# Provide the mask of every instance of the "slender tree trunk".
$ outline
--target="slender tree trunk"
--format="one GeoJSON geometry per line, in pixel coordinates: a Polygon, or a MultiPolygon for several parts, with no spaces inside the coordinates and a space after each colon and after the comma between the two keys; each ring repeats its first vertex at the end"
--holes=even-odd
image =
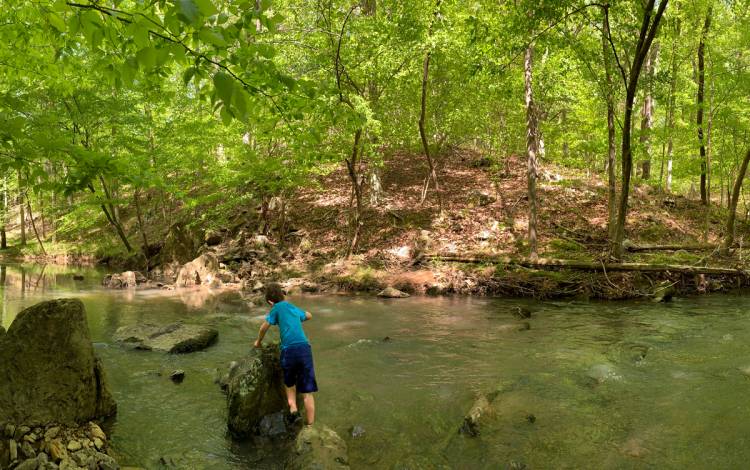
{"type": "MultiPolygon", "coordinates": [[[[126,249],[129,253],[133,251],[132,247],[129,242],[120,223],[115,219],[113,214],[107,208],[107,204],[101,202],[100,207],[105,215],[110,224],[112,225],[126,249]]],[[[92,184],[88,185],[90,192],[95,194],[96,192],[92,184]]],[[[102,177],[101,180],[106,196],[106,184],[105,186],[102,177]]],[[[106,197],[109,199],[109,196],[106,197]]]]}
{"type": "Polygon", "coordinates": [[[721,250],[722,255],[728,255],[730,249],[734,241],[734,234],[737,206],[739,199],[742,185],[750,159],[750,149],[748,149],[740,167],[733,188],[731,197],[729,203],[729,214],[728,214],[726,231],[721,250]]]}
{"type": "Polygon", "coordinates": [[[644,16],[634,57],[627,81],[625,111],[624,117],[621,155],[622,161],[622,182],[614,242],[612,248],[612,254],[614,258],[621,259],[623,254],[623,246],[628,206],[629,188],[632,171],[632,157],[631,140],[633,105],[637,89],[638,81],[642,67],[657,31],[660,22],[669,0],[662,0],[654,17],[651,22],[655,0],[649,0],[644,12],[644,16]]]}
{"type": "Polygon", "coordinates": [[[20,246],[26,246],[27,241],[26,234],[25,211],[23,201],[24,196],[21,172],[19,170],[18,175],[18,199],[17,199],[19,210],[20,234],[20,246]]]}
{"type": "Polygon", "coordinates": [[[362,222],[363,203],[361,182],[357,170],[358,158],[362,129],[357,129],[354,136],[354,140],[351,158],[345,160],[352,187],[355,197],[355,208],[354,215],[351,222],[351,238],[350,243],[347,249],[347,259],[356,251],[361,232],[362,222]]]}
{"type": "Polygon", "coordinates": [[[7,178],[7,175],[3,175],[3,185],[1,199],[2,206],[2,210],[0,213],[0,250],[4,250],[7,249],[7,241],[6,228],[8,208],[7,178]]]}
{"type": "Polygon", "coordinates": [[[654,44],[648,56],[644,65],[644,70],[646,81],[647,81],[644,93],[644,99],[641,116],[641,128],[640,141],[644,154],[644,158],[641,163],[641,175],[642,179],[646,180],[650,179],[651,169],[651,158],[650,137],[653,126],[654,100],[652,95],[655,64],[658,53],[658,44],[654,44]]]}
{"type": "Polygon", "coordinates": [[[529,208],[528,233],[530,253],[530,257],[533,261],[538,258],[537,245],[537,197],[536,192],[538,140],[537,139],[538,131],[537,127],[536,114],[533,97],[533,45],[529,45],[526,50],[524,63],[525,81],[525,99],[527,123],[527,177],[529,208]]]}
{"type": "Polygon", "coordinates": [[[712,10],[712,6],[709,5],[704,24],[697,52],[698,68],[697,116],[696,121],[698,132],[698,137],[700,148],[701,171],[700,182],[701,201],[704,205],[708,205],[707,180],[707,157],[704,139],[703,124],[704,108],[705,70],[705,45],[711,21],[712,10]]]}
{"type": "Polygon", "coordinates": [[[614,87],[612,73],[612,60],[607,39],[610,35],[608,21],[603,21],[602,38],[603,57],[606,81],[607,120],[608,142],[607,170],[608,178],[608,235],[611,240],[615,232],[617,210],[616,207],[616,169],[615,110],[614,87]]]}
{"type": "MultiPolygon", "coordinates": [[[[429,79],[429,68],[431,57],[431,45],[428,45],[428,49],[425,55],[423,63],[423,72],[421,90],[421,106],[419,122],[418,123],[421,141],[429,169],[429,174],[422,191],[421,204],[425,201],[429,187],[429,180],[432,180],[438,201],[439,211],[442,216],[443,210],[443,204],[442,195],[433,159],[430,153],[425,127],[427,99],[427,91],[429,79]]],[[[433,19],[430,24],[428,32],[428,41],[431,41],[433,26],[438,16],[441,0],[437,0],[433,19]]]]}
{"type": "Polygon", "coordinates": [[[30,203],[30,199],[26,193],[25,197],[27,205],[29,218],[30,218],[33,230],[38,243],[40,248],[42,252],[46,257],[46,253],[47,254],[42,241],[38,232],[34,218],[31,205],[30,203]]]}
{"type": "Polygon", "coordinates": [[[679,20],[676,20],[675,33],[675,38],[672,45],[672,51],[670,71],[670,89],[668,101],[667,117],[665,122],[666,132],[668,133],[667,140],[667,167],[665,185],[666,193],[671,193],[673,158],[673,142],[675,123],[675,117],[674,119],[676,100],[676,91],[678,76],[677,47],[680,29],[680,25],[679,20]]]}

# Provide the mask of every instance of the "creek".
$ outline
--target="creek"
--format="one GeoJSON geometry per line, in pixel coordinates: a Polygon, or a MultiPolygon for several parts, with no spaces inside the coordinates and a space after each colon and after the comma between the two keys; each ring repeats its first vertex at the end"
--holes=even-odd
{"type": "MultiPolygon", "coordinates": [[[[750,380],[741,370],[750,368],[750,301],[739,293],[680,299],[666,305],[646,302],[555,302],[457,297],[382,300],[368,296],[306,295],[289,299],[315,315],[304,327],[313,345],[320,392],[316,395],[318,421],[334,429],[348,442],[351,468],[504,468],[509,465],[533,468],[741,468],[750,460],[750,403],[746,398],[750,380]],[[477,438],[465,437],[456,432],[478,393],[499,392],[477,438]],[[503,326],[521,323],[511,315],[516,306],[531,309],[530,330],[518,331],[503,326]]],[[[86,307],[92,337],[118,404],[118,415],[107,427],[120,464],[156,468],[171,460],[176,468],[213,469],[280,468],[273,457],[227,437],[225,395],[214,382],[218,370],[247,352],[267,309],[248,306],[236,292],[200,290],[109,291],[99,287],[102,270],[30,265],[5,265],[0,272],[0,323],[7,329],[18,311],[45,299],[79,297],[86,307]],[[177,320],[216,326],[220,340],[205,351],[182,355],[126,350],[111,340],[116,328],[137,322],[166,323],[177,320]],[[170,371],[184,369],[185,381],[177,385],[168,380],[170,371]],[[84,281],[73,281],[73,274],[84,276],[84,281]]]]}

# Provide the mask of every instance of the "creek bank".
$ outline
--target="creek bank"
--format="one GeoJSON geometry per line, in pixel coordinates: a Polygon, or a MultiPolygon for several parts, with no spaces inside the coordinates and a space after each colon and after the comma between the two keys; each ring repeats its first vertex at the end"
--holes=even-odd
{"type": "Polygon", "coordinates": [[[6,439],[0,439],[0,468],[29,470],[34,469],[115,469],[119,466],[108,453],[107,437],[95,422],[116,414],[116,405],[110,392],[102,366],[93,349],[83,304],[78,299],[60,299],[39,303],[20,312],[6,333],[0,336],[0,430],[6,439]]]}

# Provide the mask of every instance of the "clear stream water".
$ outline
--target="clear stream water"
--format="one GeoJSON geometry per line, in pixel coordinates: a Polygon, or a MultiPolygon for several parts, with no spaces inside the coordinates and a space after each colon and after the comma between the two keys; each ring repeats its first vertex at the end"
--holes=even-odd
{"type": "MultiPolygon", "coordinates": [[[[675,300],[672,304],[628,303],[540,302],[474,298],[416,298],[389,300],[352,296],[303,296],[290,299],[315,315],[305,326],[313,344],[320,391],[317,397],[319,423],[332,427],[348,442],[351,468],[421,469],[444,468],[470,469],[527,468],[747,468],[750,456],[750,379],[740,371],[750,365],[750,299],[738,294],[675,300]],[[478,438],[463,437],[456,432],[478,393],[499,392],[478,438]],[[510,308],[521,305],[533,310],[530,331],[504,331],[503,325],[514,323],[510,308]],[[348,430],[355,424],[364,427],[365,435],[354,439],[348,430]]],[[[44,299],[79,296],[85,304],[95,348],[102,359],[120,411],[108,428],[121,464],[161,469],[160,458],[170,458],[177,468],[204,469],[281,468],[271,460],[260,461],[248,444],[233,443],[226,433],[225,397],[214,382],[216,371],[247,352],[265,310],[249,307],[234,293],[150,291],[137,292],[107,291],[98,287],[102,271],[46,266],[4,266],[0,323],[7,328],[19,310],[44,299]],[[111,341],[117,327],[141,321],[165,323],[177,320],[215,325],[219,331],[219,343],[202,352],[178,356],[125,350],[111,341]],[[167,374],[178,367],[187,371],[184,383],[175,386],[167,374]],[[86,281],[74,282],[72,273],[84,274],[86,281]]]]}

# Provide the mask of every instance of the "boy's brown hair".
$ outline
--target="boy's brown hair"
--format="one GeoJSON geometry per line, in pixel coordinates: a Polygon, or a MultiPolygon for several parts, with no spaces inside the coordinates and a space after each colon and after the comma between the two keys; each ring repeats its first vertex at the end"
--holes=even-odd
{"type": "Polygon", "coordinates": [[[276,303],[284,301],[285,295],[282,286],[278,283],[274,282],[267,285],[265,289],[265,297],[266,301],[276,303]]]}

